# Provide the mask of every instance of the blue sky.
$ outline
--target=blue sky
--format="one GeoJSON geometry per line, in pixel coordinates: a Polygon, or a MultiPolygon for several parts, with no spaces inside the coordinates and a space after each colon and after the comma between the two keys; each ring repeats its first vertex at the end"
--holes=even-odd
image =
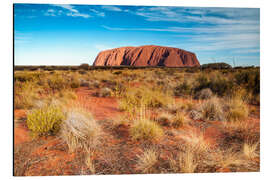
{"type": "Polygon", "coordinates": [[[260,65],[260,10],[256,8],[227,8],[183,7],[147,6],[104,6],[84,5],[22,4],[14,4],[14,35],[15,65],[78,65],[82,63],[87,63],[92,64],[99,51],[125,46],[156,45],[175,47],[196,53],[197,57],[201,64],[216,62],[225,62],[233,65],[233,58],[237,66],[242,65],[260,65]]]}

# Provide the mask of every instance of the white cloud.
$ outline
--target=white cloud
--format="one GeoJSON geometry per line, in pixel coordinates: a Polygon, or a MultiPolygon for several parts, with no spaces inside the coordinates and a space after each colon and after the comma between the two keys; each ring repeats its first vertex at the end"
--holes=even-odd
{"type": "Polygon", "coordinates": [[[94,9],[90,9],[91,12],[96,13],[94,14],[101,17],[105,17],[105,13],[103,12],[98,11],[94,9]]]}
{"type": "Polygon", "coordinates": [[[124,11],[120,8],[115,6],[111,6],[107,5],[106,6],[102,6],[102,8],[110,11],[114,11],[119,12],[124,11]]]}
{"type": "Polygon", "coordinates": [[[233,24],[240,23],[244,24],[248,23],[252,23],[256,21],[259,13],[258,9],[238,10],[240,9],[233,8],[227,9],[229,8],[186,8],[164,7],[144,7],[132,12],[134,14],[145,17],[147,21],[164,21],[171,22],[192,22],[196,21],[197,24],[204,24],[208,23],[213,24],[233,24]]]}
{"type": "Polygon", "coordinates": [[[66,4],[62,4],[64,5],[51,5],[53,6],[62,8],[64,10],[60,10],[48,9],[44,14],[44,15],[49,16],[54,16],[61,15],[65,14],[66,16],[77,17],[89,18],[92,17],[88,14],[79,12],[79,10],[78,10],[73,6],[66,4]],[[65,10],[66,12],[62,11],[65,10]]]}

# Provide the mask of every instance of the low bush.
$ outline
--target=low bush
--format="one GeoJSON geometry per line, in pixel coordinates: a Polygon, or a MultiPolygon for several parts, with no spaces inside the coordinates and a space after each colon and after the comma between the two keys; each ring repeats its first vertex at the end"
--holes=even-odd
{"type": "Polygon", "coordinates": [[[186,82],[188,81],[184,81],[183,83],[179,85],[174,88],[174,95],[177,96],[191,95],[192,93],[192,87],[191,85],[186,82]]]}
{"type": "Polygon", "coordinates": [[[239,71],[239,72],[235,74],[236,83],[239,85],[243,85],[247,90],[251,92],[255,95],[260,93],[260,73],[258,69],[254,69],[256,70],[245,70],[239,71]]]}
{"type": "Polygon", "coordinates": [[[16,81],[14,85],[14,108],[17,109],[29,109],[33,107],[35,102],[36,99],[37,101],[38,96],[38,92],[39,88],[35,86],[35,84],[31,81],[23,82],[16,81]]]}
{"type": "Polygon", "coordinates": [[[220,96],[229,95],[230,95],[233,93],[234,87],[233,81],[223,76],[218,73],[214,73],[209,77],[208,75],[204,74],[199,75],[199,76],[196,80],[196,84],[194,88],[194,91],[197,92],[202,91],[200,90],[208,88],[212,90],[211,91],[220,96]]]}
{"type": "Polygon", "coordinates": [[[70,87],[74,89],[74,88],[78,88],[80,86],[80,82],[79,79],[75,78],[72,78],[70,82],[70,87]]]}
{"type": "Polygon", "coordinates": [[[32,110],[31,112],[27,114],[27,125],[29,129],[35,137],[36,136],[49,135],[53,135],[55,134],[60,130],[60,126],[65,117],[61,109],[53,105],[49,105],[51,106],[45,106],[41,108],[32,110]]]}
{"type": "Polygon", "coordinates": [[[68,83],[67,80],[66,80],[61,76],[57,74],[58,75],[54,75],[48,79],[48,83],[49,87],[53,90],[57,90],[58,91],[63,89],[67,87],[68,87],[68,83]]]}
{"type": "Polygon", "coordinates": [[[145,106],[151,108],[167,107],[173,100],[169,93],[164,93],[162,92],[158,89],[150,89],[146,87],[140,87],[138,88],[129,88],[127,89],[125,94],[120,98],[119,104],[119,108],[122,110],[128,111],[129,113],[133,113],[137,111],[137,109],[141,107],[141,106],[145,106]]]}

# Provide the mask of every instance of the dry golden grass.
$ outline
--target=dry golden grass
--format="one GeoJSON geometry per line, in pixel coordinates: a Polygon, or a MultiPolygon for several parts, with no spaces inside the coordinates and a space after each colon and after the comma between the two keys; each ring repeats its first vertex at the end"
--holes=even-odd
{"type": "Polygon", "coordinates": [[[61,138],[66,142],[68,146],[70,151],[72,152],[78,148],[82,148],[86,149],[93,148],[99,143],[99,139],[101,135],[101,130],[95,119],[94,119],[90,113],[81,108],[80,108],[73,107],[68,110],[67,117],[65,121],[63,121],[61,128],[61,138]]]}
{"type": "Polygon", "coordinates": [[[177,173],[177,172],[186,173],[193,173],[195,172],[198,165],[198,162],[196,158],[196,152],[191,148],[189,147],[188,146],[184,152],[180,152],[179,151],[177,160],[171,159],[170,160],[170,167],[173,171],[177,173]]]}
{"type": "Polygon", "coordinates": [[[220,101],[217,97],[212,97],[212,98],[208,100],[202,104],[201,109],[204,119],[209,120],[214,120],[212,121],[219,120],[224,120],[224,115],[220,101]]]}
{"type": "Polygon", "coordinates": [[[230,168],[234,166],[240,166],[246,164],[246,162],[242,157],[240,153],[238,152],[233,151],[233,149],[228,149],[225,151],[221,151],[217,154],[219,155],[214,158],[216,158],[215,161],[216,166],[220,167],[221,168],[230,168]]]}
{"type": "Polygon", "coordinates": [[[185,115],[181,112],[177,112],[175,116],[172,120],[171,123],[173,127],[178,128],[184,125],[187,121],[185,115]]]}
{"type": "Polygon", "coordinates": [[[159,140],[164,134],[164,133],[161,127],[155,122],[145,118],[141,118],[136,120],[135,120],[130,129],[130,134],[133,140],[147,140],[145,141],[159,140]]]}
{"type": "Polygon", "coordinates": [[[226,117],[227,115],[227,120],[232,121],[236,121],[245,120],[248,116],[249,113],[247,105],[244,102],[244,101],[239,98],[234,98],[229,100],[228,104],[229,112],[228,110],[226,117]]]}
{"type": "Polygon", "coordinates": [[[246,157],[249,159],[251,159],[255,158],[259,156],[256,150],[257,150],[257,146],[259,145],[259,142],[253,143],[249,142],[245,142],[243,146],[243,153],[245,156],[246,157]]]}
{"type": "Polygon", "coordinates": [[[93,161],[93,151],[89,151],[86,156],[85,159],[85,163],[87,167],[92,174],[95,174],[96,173],[96,169],[94,164],[93,161]]]}
{"type": "Polygon", "coordinates": [[[158,161],[158,156],[157,152],[153,149],[148,149],[144,151],[143,154],[139,155],[137,155],[138,159],[136,166],[136,169],[143,173],[153,173],[155,169],[154,167],[155,165],[158,161]]]}
{"type": "Polygon", "coordinates": [[[187,131],[185,136],[182,137],[186,142],[188,145],[188,146],[193,147],[191,148],[199,152],[206,152],[211,148],[210,145],[210,144],[205,138],[204,132],[198,131],[200,132],[194,131],[187,131]]]}

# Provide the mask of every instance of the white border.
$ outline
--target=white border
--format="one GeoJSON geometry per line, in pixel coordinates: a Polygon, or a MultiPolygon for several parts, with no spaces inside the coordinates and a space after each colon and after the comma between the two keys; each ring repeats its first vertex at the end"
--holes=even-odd
{"type": "MultiPolygon", "coordinates": [[[[47,179],[64,178],[71,179],[76,178],[85,179],[92,178],[101,179],[105,178],[112,179],[122,179],[155,178],[160,179],[167,178],[180,179],[178,178],[191,179],[227,179],[269,179],[270,163],[270,158],[269,140],[268,140],[270,129],[269,107],[269,94],[270,90],[268,76],[270,79],[270,70],[268,70],[270,66],[269,47],[269,34],[270,30],[269,26],[270,8],[268,0],[90,0],[12,0],[4,0],[0,6],[1,18],[1,31],[0,35],[1,43],[1,57],[0,61],[2,66],[0,70],[1,74],[1,91],[0,96],[1,106],[1,154],[1,160],[0,175],[3,179],[12,178],[12,170],[13,166],[12,157],[13,149],[12,135],[12,84],[12,51],[13,47],[12,38],[13,40],[12,33],[13,28],[12,19],[12,9],[13,3],[32,3],[55,4],[96,4],[119,5],[144,5],[167,6],[178,6],[211,7],[255,7],[261,9],[261,44],[260,48],[261,52],[261,105],[261,173],[225,173],[219,174],[215,173],[199,174],[187,174],[153,175],[123,175],[119,176],[114,175],[98,176],[80,176],[42,177],[34,177],[38,179],[47,179]]],[[[27,178],[31,177],[24,177],[23,179],[27,178]]]]}

